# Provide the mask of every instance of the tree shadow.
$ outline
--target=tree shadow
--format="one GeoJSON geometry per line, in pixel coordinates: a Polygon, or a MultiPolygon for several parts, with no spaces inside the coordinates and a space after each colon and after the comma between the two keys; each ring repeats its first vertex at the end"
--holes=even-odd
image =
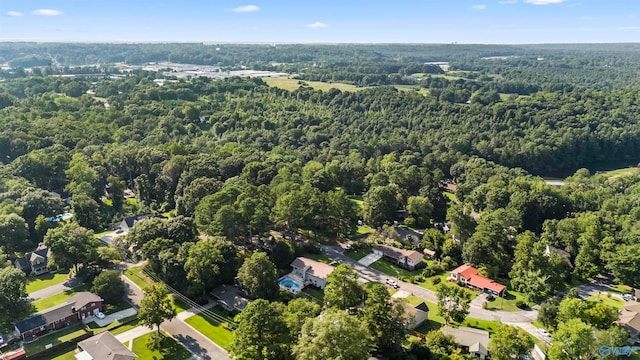
{"type": "Polygon", "coordinates": [[[173,337],[199,357],[204,360],[212,360],[212,359],[207,352],[207,350],[199,345],[197,341],[190,336],[178,335],[173,337]]]}

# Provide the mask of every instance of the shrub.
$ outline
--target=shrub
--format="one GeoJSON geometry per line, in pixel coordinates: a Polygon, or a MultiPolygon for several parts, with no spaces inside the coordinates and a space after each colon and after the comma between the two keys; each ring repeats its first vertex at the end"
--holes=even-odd
{"type": "Polygon", "coordinates": [[[424,277],[421,275],[415,275],[417,276],[413,276],[411,280],[412,283],[419,283],[424,282],[424,277]]]}
{"type": "Polygon", "coordinates": [[[527,304],[524,302],[520,300],[517,300],[515,303],[516,307],[521,308],[519,309],[523,309],[527,308],[527,304]]]}
{"type": "Polygon", "coordinates": [[[431,282],[435,285],[436,285],[440,284],[442,280],[441,278],[437,276],[433,276],[431,279],[431,282]]]}

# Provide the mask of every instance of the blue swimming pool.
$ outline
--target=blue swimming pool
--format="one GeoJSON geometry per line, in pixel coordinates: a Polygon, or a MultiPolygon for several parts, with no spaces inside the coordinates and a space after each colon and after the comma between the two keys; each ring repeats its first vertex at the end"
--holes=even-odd
{"type": "Polygon", "coordinates": [[[48,218],[48,221],[52,222],[65,221],[73,217],[73,214],[71,213],[65,213],[52,217],[48,218]]]}
{"type": "Polygon", "coordinates": [[[289,288],[296,289],[300,289],[301,287],[301,285],[293,280],[289,278],[284,278],[279,281],[280,285],[286,288],[291,289],[289,288]]]}

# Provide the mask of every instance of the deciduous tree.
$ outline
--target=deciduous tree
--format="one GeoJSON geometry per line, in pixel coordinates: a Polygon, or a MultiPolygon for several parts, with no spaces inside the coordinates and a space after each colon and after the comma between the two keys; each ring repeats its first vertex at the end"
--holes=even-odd
{"type": "Polygon", "coordinates": [[[144,296],[140,303],[140,308],[138,313],[138,317],[143,325],[152,328],[155,326],[157,330],[157,335],[160,336],[160,324],[166,320],[172,320],[176,315],[176,311],[170,298],[168,289],[163,284],[153,283],[143,289],[144,296]]]}
{"type": "Polygon", "coordinates": [[[231,352],[238,360],[274,360],[287,359],[289,354],[290,340],[289,332],[282,314],[278,311],[276,306],[263,299],[259,299],[250,303],[241,313],[236,316],[235,320],[238,326],[234,333],[234,340],[231,346],[231,352]]]}
{"type": "Polygon", "coordinates": [[[269,259],[266,253],[260,252],[255,252],[243,263],[238,272],[238,277],[243,287],[249,296],[271,300],[277,298],[279,292],[278,277],[276,267],[269,259]]]}

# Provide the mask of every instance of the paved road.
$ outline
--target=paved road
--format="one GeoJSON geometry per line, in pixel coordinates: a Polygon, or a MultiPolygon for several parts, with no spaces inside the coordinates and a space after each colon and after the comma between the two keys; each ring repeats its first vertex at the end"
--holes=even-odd
{"type": "MultiPolygon", "coordinates": [[[[482,309],[480,304],[476,301],[471,303],[469,316],[474,318],[504,322],[512,322],[517,323],[521,322],[528,323],[537,320],[537,310],[524,310],[512,312],[502,311],[497,311],[482,309]]],[[[329,258],[350,264],[357,273],[366,280],[380,282],[384,283],[390,276],[374,269],[361,265],[354,260],[343,254],[342,248],[338,246],[324,246],[323,251],[329,258]]],[[[435,292],[421,287],[417,285],[401,281],[397,281],[400,287],[399,290],[403,290],[413,294],[418,297],[437,304],[437,297],[435,292]]]]}
{"type": "Polygon", "coordinates": [[[35,301],[66,291],[75,287],[81,285],[80,279],[72,278],[62,283],[56,284],[37,291],[35,291],[29,294],[29,301],[35,301]]]}
{"type": "MultiPolygon", "coordinates": [[[[179,318],[177,317],[170,321],[166,321],[161,325],[161,329],[173,337],[195,355],[198,359],[209,360],[217,359],[226,360],[231,359],[226,351],[179,318]]],[[[122,277],[125,282],[128,298],[135,306],[139,306],[140,301],[143,297],[143,293],[141,289],[124,275],[122,277]]]]}

